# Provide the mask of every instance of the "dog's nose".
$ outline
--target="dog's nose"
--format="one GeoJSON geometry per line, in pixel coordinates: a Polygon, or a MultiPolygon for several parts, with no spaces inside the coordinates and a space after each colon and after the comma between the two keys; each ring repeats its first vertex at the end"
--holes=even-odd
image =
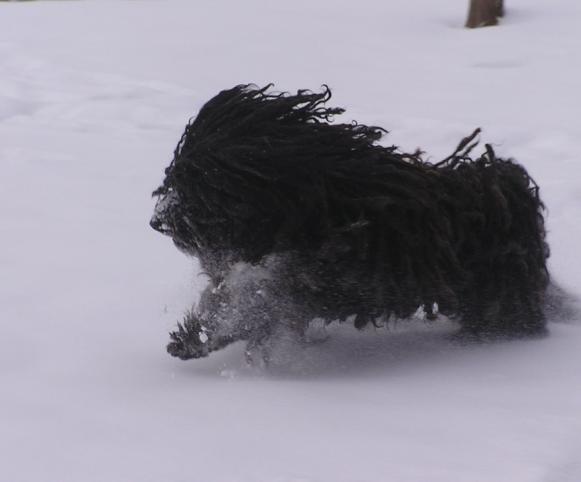
{"type": "Polygon", "coordinates": [[[149,225],[155,230],[159,232],[164,233],[167,231],[164,227],[164,223],[162,221],[161,222],[157,216],[153,216],[150,220],[149,225]]]}

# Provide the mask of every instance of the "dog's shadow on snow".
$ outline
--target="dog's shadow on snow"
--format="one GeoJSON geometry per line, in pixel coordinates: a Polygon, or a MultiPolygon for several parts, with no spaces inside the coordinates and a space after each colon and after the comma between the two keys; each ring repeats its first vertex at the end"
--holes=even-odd
{"type": "MultiPolygon", "coordinates": [[[[457,324],[447,320],[439,320],[432,322],[416,319],[396,322],[384,327],[368,327],[360,332],[349,323],[334,323],[325,328],[325,340],[305,345],[284,344],[274,348],[272,363],[266,367],[251,367],[246,363],[244,343],[237,343],[223,350],[212,354],[207,358],[179,364],[178,373],[187,377],[233,378],[238,379],[259,378],[294,380],[373,377],[409,373],[437,363],[450,364],[458,363],[458,356],[464,360],[472,354],[489,352],[491,356],[495,356],[496,348],[504,346],[509,349],[515,344],[530,343],[535,340],[499,340],[489,343],[480,343],[457,337],[459,328],[457,324]]],[[[581,298],[553,283],[548,288],[545,308],[550,327],[562,324],[581,324],[581,298]]]]}
{"type": "MultiPolygon", "coordinates": [[[[260,378],[282,380],[305,380],[370,377],[409,374],[435,364],[453,364],[462,363],[472,356],[496,357],[497,349],[512,349],[516,345],[543,342],[543,338],[535,340],[498,340],[486,343],[471,341],[458,336],[458,325],[449,321],[426,322],[418,320],[407,320],[387,327],[377,328],[370,327],[360,332],[348,324],[333,324],[326,328],[327,338],[323,341],[306,345],[294,345],[280,346],[273,352],[273,363],[266,367],[252,367],[247,365],[244,354],[245,347],[242,342],[212,354],[209,358],[178,364],[181,376],[238,379],[260,378]]],[[[581,302],[568,296],[568,301],[548,310],[549,326],[561,324],[581,324],[581,302]]]]}
{"type": "Polygon", "coordinates": [[[252,378],[283,379],[294,380],[374,377],[413,371],[438,362],[452,362],[449,358],[455,358],[455,354],[465,352],[484,345],[457,338],[458,326],[448,321],[428,323],[421,321],[406,322],[387,328],[371,328],[361,331],[343,324],[331,325],[328,329],[328,338],[324,341],[306,345],[290,345],[277,347],[273,354],[273,362],[266,367],[251,367],[246,364],[244,354],[244,345],[239,343],[220,352],[214,353],[208,358],[185,364],[179,369],[182,375],[199,377],[252,378]]]}
{"type": "Polygon", "coordinates": [[[282,347],[273,367],[268,367],[268,375],[283,378],[315,378],[356,377],[382,375],[413,369],[427,363],[432,363],[453,351],[462,350],[465,343],[453,338],[459,328],[451,323],[425,323],[420,321],[407,322],[398,326],[386,328],[378,328],[370,327],[361,332],[350,326],[335,325],[329,329],[328,339],[321,343],[303,346],[282,347]]]}
{"type": "MultiPolygon", "coordinates": [[[[486,358],[496,356],[497,348],[511,349],[518,344],[544,340],[497,340],[493,342],[480,343],[457,336],[459,325],[447,320],[428,322],[416,319],[400,321],[381,328],[370,327],[360,332],[348,323],[335,323],[326,328],[326,337],[324,341],[303,345],[278,346],[273,353],[273,363],[267,367],[251,367],[246,363],[244,343],[239,342],[223,350],[213,353],[207,358],[176,363],[173,369],[174,374],[186,377],[198,377],[237,379],[259,378],[297,380],[372,377],[410,373],[438,363],[447,364],[462,363],[479,352],[486,358]]],[[[560,325],[581,325],[581,297],[553,283],[547,291],[546,315],[549,321],[549,330],[560,325]]]]}

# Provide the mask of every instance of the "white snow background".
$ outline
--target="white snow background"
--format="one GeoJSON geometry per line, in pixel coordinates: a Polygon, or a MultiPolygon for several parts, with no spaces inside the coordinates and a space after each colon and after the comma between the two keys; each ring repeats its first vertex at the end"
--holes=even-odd
{"type": "Polygon", "coordinates": [[[393,332],[332,329],[330,341],[307,349],[292,374],[257,372],[245,367],[240,345],[198,361],[181,362],[166,355],[167,333],[195,299],[204,283],[194,264],[148,226],[154,203],[149,194],[160,182],[185,123],[214,93],[237,84],[275,82],[278,90],[315,89],[327,82],[334,90],[333,104],[348,108],[345,118],[382,126],[391,131],[385,142],[410,150],[421,146],[437,160],[450,153],[461,138],[479,126],[500,155],[517,157],[539,183],[547,208],[552,275],[573,295],[581,295],[581,263],[579,253],[581,193],[581,4],[576,0],[506,0],[507,16],[499,27],[470,31],[463,28],[468,0],[257,1],[122,0],[116,1],[0,2],[0,482],[581,482],[581,325],[576,318],[551,320],[547,339],[462,347],[449,342],[450,325],[413,323],[393,332]]]}

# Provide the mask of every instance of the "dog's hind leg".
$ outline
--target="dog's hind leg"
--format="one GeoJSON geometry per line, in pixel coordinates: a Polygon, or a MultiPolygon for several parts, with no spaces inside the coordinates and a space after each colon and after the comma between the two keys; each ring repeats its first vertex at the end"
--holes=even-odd
{"type": "Polygon", "coordinates": [[[499,310],[496,303],[491,303],[487,306],[466,311],[460,321],[461,325],[460,331],[454,338],[478,341],[509,339],[544,336],[547,332],[544,314],[531,309],[512,308],[508,311],[499,310]]]}
{"type": "Polygon", "coordinates": [[[490,283],[473,290],[472,296],[466,296],[462,302],[461,318],[460,322],[462,327],[460,337],[479,339],[507,339],[542,336],[547,333],[546,324],[546,319],[543,309],[544,288],[533,280],[511,276],[511,279],[496,278],[494,283],[490,283]]]}
{"type": "Polygon", "coordinates": [[[508,295],[503,301],[501,305],[502,310],[500,318],[503,322],[501,326],[503,331],[506,335],[514,338],[529,337],[539,337],[547,334],[546,319],[543,307],[544,291],[539,291],[537,287],[524,285],[516,285],[514,291],[508,293],[508,295]]]}

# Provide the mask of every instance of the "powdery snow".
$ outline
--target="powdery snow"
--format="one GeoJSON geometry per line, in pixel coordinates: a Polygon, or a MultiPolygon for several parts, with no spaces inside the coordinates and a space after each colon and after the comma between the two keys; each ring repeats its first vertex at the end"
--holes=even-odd
{"type": "Polygon", "coordinates": [[[155,203],[148,195],[158,184],[188,117],[219,90],[243,82],[276,83],[279,89],[316,88],[325,82],[334,88],[334,103],[348,108],[346,118],[383,126],[392,131],[385,141],[410,150],[420,146],[438,159],[451,152],[459,139],[479,125],[500,154],[517,157],[539,182],[547,206],[552,275],[572,294],[581,295],[581,262],[578,253],[581,199],[580,48],[581,5],[575,0],[507,0],[507,16],[500,27],[469,31],[462,28],[468,0],[395,0],[258,2],[147,0],[138,1],[0,2],[0,339],[0,480],[9,482],[427,482],[576,482],[581,481],[581,325],[575,316],[550,322],[551,336],[542,340],[463,347],[450,343],[451,325],[414,323],[386,331],[360,333],[334,327],[329,341],[300,352],[288,372],[269,373],[247,369],[239,344],[200,361],[180,362],[164,353],[167,333],[199,294],[204,281],[191,261],[147,225],[155,203]]]}

